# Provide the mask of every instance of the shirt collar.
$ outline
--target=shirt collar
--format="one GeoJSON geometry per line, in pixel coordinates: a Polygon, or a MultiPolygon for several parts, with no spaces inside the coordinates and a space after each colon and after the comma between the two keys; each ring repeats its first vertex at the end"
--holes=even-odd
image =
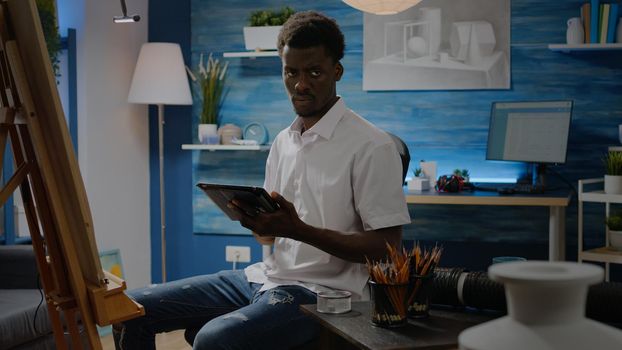
{"type": "MultiPolygon", "coordinates": [[[[305,131],[305,133],[317,134],[325,139],[330,139],[338,123],[346,112],[347,108],[342,98],[340,97],[327,113],[310,129],[305,131]]],[[[290,125],[289,132],[295,132],[299,134],[301,133],[303,125],[303,118],[299,116],[290,125]]]]}

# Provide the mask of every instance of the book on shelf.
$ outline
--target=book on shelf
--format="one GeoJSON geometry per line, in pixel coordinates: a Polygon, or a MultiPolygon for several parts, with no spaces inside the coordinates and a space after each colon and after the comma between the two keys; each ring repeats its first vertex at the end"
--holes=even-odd
{"type": "MultiPolygon", "coordinates": [[[[617,3],[611,3],[609,13],[609,20],[607,34],[606,43],[614,43],[616,38],[615,39],[616,34],[617,22],[619,21],[620,13],[620,5],[617,3]]],[[[622,42],[622,37],[617,39],[622,42]]]]}
{"type": "Polygon", "coordinates": [[[599,43],[599,35],[598,37],[599,31],[600,0],[590,0],[590,33],[589,42],[586,39],[586,42],[590,43],[599,43]]]}
{"type": "Polygon", "coordinates": [[[586,43],[590,43],[590,31],[591,27],[590,23],[591,15],[591,4],[589,3],[584,3],[581,7],[581,21],[583,25],[584,31],[584,42],[586,43]]]}
{"type": "Polygon", "coordinates": [[[580,10],[581,20],[584,30],[584,43],[614,43],[616,40],[617,23],[622,15],[622,7],[621,0],[608,1],[598,0],[590,0],[581,5],[580,10]]]}
{"type": "Polygon", "coordinates": [[[610,4],[601,4],[600,7],[599,25],[599,29],[598,42],[601,43],[606,43],[607,41],[607,36],[609,20],[610,6],[610,4]]]}

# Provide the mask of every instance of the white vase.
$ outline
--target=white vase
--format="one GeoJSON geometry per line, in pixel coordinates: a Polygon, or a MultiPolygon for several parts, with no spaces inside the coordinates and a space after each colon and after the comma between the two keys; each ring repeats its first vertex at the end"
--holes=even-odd
{"type": "Polygon", "coordinates": [[[575,17],[568,19],[567,23],[566,40],[567,44],[580,44],[584,43],[584,31],[582,23],[580,17],[575,17]]]}
{"type": "Polygon", "coordinates": [[[585,307],[589,285],[602,281],[604,276],[603,268],[592,264],[583,264],[567,262],[525,261],[491,265],[488,271],[490,279],[504,283],[509,315],[469,328],[461,333],[458,340],[460,349],[467,350],[525,350],[567,350],[580,349],[619,350],[622,343],[622,330],[585,318],[585,307]]]}
{"type": "Polygon", "coordinates": [[[610,194],[622,194],[622,176],[612,175],[605,175],[604,178],[604,189],[605,193],[610,194]]]}
{"type": "Polygon", "coordinates": [[[219,136],[217,132],[217,124],[198,124],[198,139],[201,144],[219,144],[219,136]]]}
{"type": "Polygon", "coordinates": [[[230,145],[234,144],[232,140],[237,140],[242,139],[242,132],[241,128],[233,124],[229,123],[218,128],[218,133],[220,140],[223,145],[230,145]]]}
{"type": "Polygon", "coordinates": [[[622,231],[609,230],[609,246],[614,249],[620,251],[622,251],[622,231]]]}

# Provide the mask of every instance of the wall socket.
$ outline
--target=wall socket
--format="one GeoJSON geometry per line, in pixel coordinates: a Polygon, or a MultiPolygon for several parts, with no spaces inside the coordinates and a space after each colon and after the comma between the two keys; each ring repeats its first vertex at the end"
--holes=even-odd
{"type": "Polygon", "coordinates": [[[245,263],[250,262],[250,247],[246,246],[226,246],[226,262],[236,262],[245,263]]]}

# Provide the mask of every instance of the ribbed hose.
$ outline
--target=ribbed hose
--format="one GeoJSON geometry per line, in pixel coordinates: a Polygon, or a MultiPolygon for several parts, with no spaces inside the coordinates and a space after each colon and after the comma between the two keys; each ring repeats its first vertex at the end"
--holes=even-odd
{"type": "MultiPolygon", "coordinates": [[[[458,267],[452,268],[443,268],[437,267],[435,271],[431,300],[431,304],[458,307],[467,307],[479,309],[506,312],[506,299],[503,285],[488,278],[487,273],[482,271],[468,272],[463,268],[458,267]]],[[[603,282],[589,288],[586,306],[586,316],[592,319],[617,326],[622,326],[622,283],[616,282],[603,282]]]]}
{"type": "Polygon", "coordinates": [[[586,315],[588,318],[622,327],[622,283],[616,282],[604,282],[591,286],[588,293],[586,308],[586,315]]]}

